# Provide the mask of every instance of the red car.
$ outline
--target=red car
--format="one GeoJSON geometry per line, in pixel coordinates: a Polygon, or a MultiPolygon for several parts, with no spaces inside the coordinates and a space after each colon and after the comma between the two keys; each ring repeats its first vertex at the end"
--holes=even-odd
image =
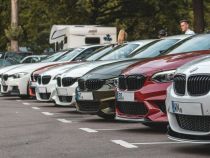
{"type": "Polygon", "coordinates": [[[134,121],[138,121],[148,126],[153,127],[159,126],[160,124],[165,125],[168,123],[166,112],[165,102],[166,96],[166,91],[168,87],[173,79],[173,75],[176,69],[184,64],[193,60],[210,54],[210,43],[208,42],[210,39],[210,34],[203,35],[198,35],[178,46],[173,48],[175,49],[167,50],[171,52],[167,55],[137,63],[128,67],[119,77],[117,90],[116,95],[116,119],[123,120],[134,121]]]}

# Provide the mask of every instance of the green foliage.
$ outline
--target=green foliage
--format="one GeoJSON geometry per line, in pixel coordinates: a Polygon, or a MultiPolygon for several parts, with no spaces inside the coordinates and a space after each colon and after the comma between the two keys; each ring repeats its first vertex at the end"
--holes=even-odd
{"type": "Polygon", "coordinates": [[[10,40],[16,40],[20,39],[21,35],[23,34],[23,30],[21,26],[17,26],[14,25],[10,26],[6,29],[5,28],[5,33],[6,37],[10,40]]]}
{"type": "MultiPolygon", "coordinates": [[[[159,30],[163,28],[167,29],[169,35],[178,34],[180,33],[179,26],[179,20],[186,18],[193,22],[192,4],[191,0],[118,0],[37,0],[33,1],[25,0],[19,0],[19,24],[22,28],[22,35],[20,39],[20,45],[23,46],[30,47],[33,51],[41,53],[44,49],[49,48],[49,38],[50,30],[53,24],[66,24],[70,25],[79,24],[83,25],[86,24],[95,24],[109,26],[115,26],[119,29],[123,28],[127,31],[129,40],[134,40],[148,38],[156,38],[159,30]]],[[[10,25],[10,0],[0,0],[0,50],[5,50],[7,45],[8,39],[5,37],[9,34],[4,32],[10,25]]],[[[210,21],[210,3],[208,0],[204,0],[205,8],[205,18],[206,30],[209,29],[210,21]]]]}

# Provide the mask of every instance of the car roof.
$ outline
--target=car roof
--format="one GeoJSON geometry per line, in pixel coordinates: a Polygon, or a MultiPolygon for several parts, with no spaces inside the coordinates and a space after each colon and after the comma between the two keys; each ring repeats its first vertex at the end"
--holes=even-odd
{"type": "Polygon", "coordinates": [[[162,39],[180,39],[181,40],[195,35],[184,34],[180,34],[182,35],[177,35],[169,36],[161,38],[162,39]]]}
{"type": "Polygon", "coordinates": [[[156,40],[159,40],[157,39],[148,39],[144,40],[139,40],[127,42],[127,43],[132,44],[146,44],[152,42],[156,40]]]}

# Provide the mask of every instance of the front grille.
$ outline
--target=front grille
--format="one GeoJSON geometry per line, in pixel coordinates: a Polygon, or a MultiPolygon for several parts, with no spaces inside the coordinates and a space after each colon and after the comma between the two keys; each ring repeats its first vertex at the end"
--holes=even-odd
{"type": "Polygon", "coordinates": [[[72,96],[59,96],[58,95],[59,99],[60,102],[69,103],[72,101],[72,96]]]}
{"type": "Polygon", "coordinates": [[[89,90],[97,90],[101,88],[105,83],[105,81],[104,80],[96,79],[89,79],[91,80],[87,80],[85,83],[86,88],[89,90]]]}
{"type": "Polygon", "coordinates": [[[116,105],[119,111],[124,114],[133,115],[146,115],[148,112],[147,108],[145,107],[144,103],[136,102],[117,102],[117,104],[116,105]]]}
{"type": "Polygon", "coordinates": [[[187,88],[189,95],[194,96],[199,96],[207,94],[210,90],[210,76],[208,75],[192,75],[194,76],[190,76],[188,79],[187,84],[187,88]]]}
{"type": "Polygon", "coordinates": [[[60,87],[61,87],[61,77],[57,77],[57,86],[60,87]]]}
{"type": "Polygon", "coordinates": [[[83,79],[79,79],[78,82],[78,86],[80,90],[85,90],[85,83],[83,79]]]}
{"type": "Polygon", "coordinates": [[[50,97],[51,93],[39,93],[41,99],[47,99],[47,101],[50,97]]]}
{"type": "Polygon", "coordinates": [[[79,110],[82,111],[97,112],[99,109],[99,104],[101,103],[97,102],[93,102],[81,101],[77,101],[77,103],[79,106],[79,110]]]}
{"type": "Polygon", "coordinates": [[[186,130],[202,132],[210,132],[210,116],[198,116],[186,115],[176,114],[176,118],[178,123],[180,127],[181,128],[186,130]]]}
{"type": "Polygon", "coordinates": [[[143,86],[146,79],[146,77],[142,75],[130,75],[126,77],[126,76],[121,75],[120,77],[119,75],[119,89],[135,90],[141,89],[143,86]]]}
{"type": "Polygon", "coordinates": [[[45,85],[49,83],[51,79],[51,76],[47,75],[48,76],[42,76],[42,84],[45,85]]]}
{"type": "Polygon", "coordinates": [[[8,75],[6,74],[4,75],[3,76],[3,80],[6,81],[8,80],[8,75]]]}
{"type": "Polygon", "coordinates": [[[73,84],[78,80],[75,78],[68,77],[64,77],[63,79],[62,77],[62,86],[65,87],[71,86],[73,84]]]}
{"type": "Polygon", "coordinates": [[[185,94],[186,81],[186,77],[183,75],[176,75],[173,80],[174,89],[176,94],[178,95],[182,95],[181,96],[185,94]]]}
{"type": "Polygon", "coordinates": [[[38,85],[39,84],[41,84],[41,78],[40,74],[37,78],[38,85]]]}

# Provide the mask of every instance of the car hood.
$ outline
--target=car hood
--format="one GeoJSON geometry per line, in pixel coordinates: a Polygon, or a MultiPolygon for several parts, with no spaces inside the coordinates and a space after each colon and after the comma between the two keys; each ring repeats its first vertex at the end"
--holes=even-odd
{"type": "Polygon", "coordinates": [[[152,75],[160,71],[174,70],[183,65],[191,61],[199,58],[205,56],[210,55],[210,50],[207,50],[203,51],[196,51],[192,52],[184,53],[169,55],[162,56],[151,59],[148,59],[141,62],[138,62],[130,66],[126,69],[123,72],[124,75],[139,74],[139,73],[147,75],[152,75]]]}
{"type": "Polygon", "coordinates": [[[20,64],[18,65],[13,65],[5,67],[0,69],[0,74],[2,74],[13,69],[23,66],[25,64],[20,64]]]}
{"type": "Polygon", "coordinates": [[[117,62],[121,60],[111,60],[109,61],[94,61],[83,64],[82,65],[76,66],[69,70],[63,73],[62,77],[80,77],[82,76],[91,70],[95,69],[97,67],[107,64],[117,62]]]}
{"type": "Polygon", "coordinates": [[[38,69],[45,66],[50,65],[56,64],[54,62],[50,62],[48,63],[39,63],[29,64],[25,64],[21,66],[14,68],[9,71],[7,71],[7,74],[10,75],[21,72],[31,73],[37,69],[38,69]]]}
{"type": "Polygon", "coordinates": [[[59,74],[61,74],[69,69],[73,68],[74,67],[83,64],[81,63],[71,63],[73,64],[69,64],[57,66],[46,71],[40,74],[40,75],[45,76],[46,75],[55,76],[59,74]]]}
{"type": "Polygon", "coordinates": [[[102,66],[100,66],[88,72],[86,75],[82,76],[82,79],[86,80],[91,79],[109,79],[118,77],[122,72],[122,70],[123,70],[128,67],[128,66],[137,62],[141,60],[144,60],[142,59],[132,59],[134,60],[129,60],[121,61],[114,63],[107,64],[102,66]]]}

